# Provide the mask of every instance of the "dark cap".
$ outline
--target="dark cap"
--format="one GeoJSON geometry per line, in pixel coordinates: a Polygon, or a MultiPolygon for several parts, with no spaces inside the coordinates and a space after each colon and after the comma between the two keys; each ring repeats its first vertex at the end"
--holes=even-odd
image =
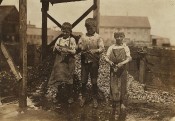
{"type": "Polygon", "coordinates": [[[118,36],[124,37],[125,37],[125,36],[124,32],[115,32],[114,35],[114,37],[120,37],[118,36]]]}
{"type": "Polygon", "coordinates": [[[85,26],[88,27],[86,26],[91,26],[96,27],[96,20],[93,18],[87,18],[85,22],[85,26]]]}
{"type": "Polygon", "coordinates": [[[72,25],[68,22],[64,22],[61,27],[61,30],[64,30],[72,32],[72,25]]]}

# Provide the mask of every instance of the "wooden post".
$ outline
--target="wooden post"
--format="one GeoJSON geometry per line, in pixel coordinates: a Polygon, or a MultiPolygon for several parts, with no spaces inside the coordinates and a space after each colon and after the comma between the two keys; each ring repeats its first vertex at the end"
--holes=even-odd
{"type": "Polygon", "coordinates": [[[141,59],[140,61],[139,74],[139,79],[140,83],[144,84],[142,83],[144,83],[145,75],[145,64],[144,59],[141,59]]]}
{"type": "Polygon", "coordinates": [[[1,4],[3,0],[0,0],[0,4],[1,4]]]}
{"type": "Polygon", "coordinates": [[[23,109],[27,107],[27,93],[26,95],[27,91],[27,41],[26,37],[27,27],[27,0],[19,0],[19,25],[20,23],[19,31],[19,35],[21,50],[20,56],[21,58],[21,67],[20,69],[22,73],[22,79],[20,83],[20,87],[19,94],[20,92],[19,99],[19,106],[22,110],[23,109]]]}
{"type": "Polygon", "coordinates": [[[96,8],[93,12],[93,18],[96,19],[97,24],[96,31],[98,33],[99,33],[99,29],[100,15],[100,0],[94,0],[94,4],[96,8]]]}
{"type": "Polygon", "coordinates": [[[42,10],[41,8],[42,14],[42,59],[43,61],[46,56],[47,48],[47,12],[49,7],[49,3],[47,2],[45,1],[47,0],[42,0],[42,10]]]}

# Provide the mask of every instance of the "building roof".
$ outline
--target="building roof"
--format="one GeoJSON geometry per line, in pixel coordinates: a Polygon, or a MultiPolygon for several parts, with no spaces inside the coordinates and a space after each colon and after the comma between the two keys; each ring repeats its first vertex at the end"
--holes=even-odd
{"type": "Polygon", "coordinates": [[[0,23],[4,20],[7,15],[8,17],[8,14],[12,11],[16,10],[17,11],[16,7],[13,5],[2,5],[4,6],[0,6],[0,23]]]}
{"type": "Polygon", "coordinates": [[[100,19],[100,27],[118,27],[122,28],[120,27],[136,28],[151,28],[148,18],[148,17],[128,16],[101,16],[100,19]]]}
{"type": "Polygon", "coordinates": [[[157,35],[151,35],[151,38],[154,39],[168,39],[168,40],[170,39],[166,37],[162,37],[157,35]]]}
{"type": "MultiPolygon", "coordinates": [[[[27,35],[42,35],[42,29],[40,28],[38,28],[34,25],[27,25],[27,35]]],[[[47,36],[54,35],[58,35],[62,32],[59,31],[56,31],[49,28],[48,29],[47,34],[49,35],[47,36]]]]}

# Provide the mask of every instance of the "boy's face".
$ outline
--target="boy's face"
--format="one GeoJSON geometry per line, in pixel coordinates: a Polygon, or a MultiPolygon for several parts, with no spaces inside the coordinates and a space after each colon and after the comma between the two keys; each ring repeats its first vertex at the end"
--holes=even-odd
{"type": "Polygon", "coordinates": [[[116,41],[116,44],[121,45],[123,43],[124,35],[120,34],[118,34],[114,36],[116,41]]]}
{"type": "Polygon", "coordinates": [[[65,39],[67,39],[70,35],[71,34],[70,30],[63,29],[62,32],[64,40],[65,39]]]}
{"type": "Polygon", "coordinates": [[[86,25],[87,34],[90,35],[94,35],[95,31],[96,31],[96,27],[88,25],[89,26],[86,25]]]}

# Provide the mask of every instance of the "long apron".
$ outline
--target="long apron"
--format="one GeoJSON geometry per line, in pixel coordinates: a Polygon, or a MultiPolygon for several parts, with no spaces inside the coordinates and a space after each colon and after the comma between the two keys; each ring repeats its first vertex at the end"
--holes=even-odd
{"type": "MultiPolygon", "coordinates": [[[[110,68],[110,94],[113,101],[122,101],[122,102],[126,100],[127,96],[127,74],[126,67],[124,64],[124,66],[118,69],[115,73],[113,67],[110,68]]],[[[110,60],[116,64],[120,63],[121,62],[126,59],[126,53],[124,48],[116,48],[118,49],[113,49],[111,54],[110,56],[110,60]]]]}
{"type": "Polygon", "coordinates": [[[58,93],[58,86],[62,84],[73,84],[73,76],[75,69],[75,60],[74,55],[72,55],[64,54],[60,52],[55,52],[57,53],[56,56],[54,64],[50,77],[48,84],[47,96],[49,96],[49,98],[55,98],[57,93],[58,93]]]}

